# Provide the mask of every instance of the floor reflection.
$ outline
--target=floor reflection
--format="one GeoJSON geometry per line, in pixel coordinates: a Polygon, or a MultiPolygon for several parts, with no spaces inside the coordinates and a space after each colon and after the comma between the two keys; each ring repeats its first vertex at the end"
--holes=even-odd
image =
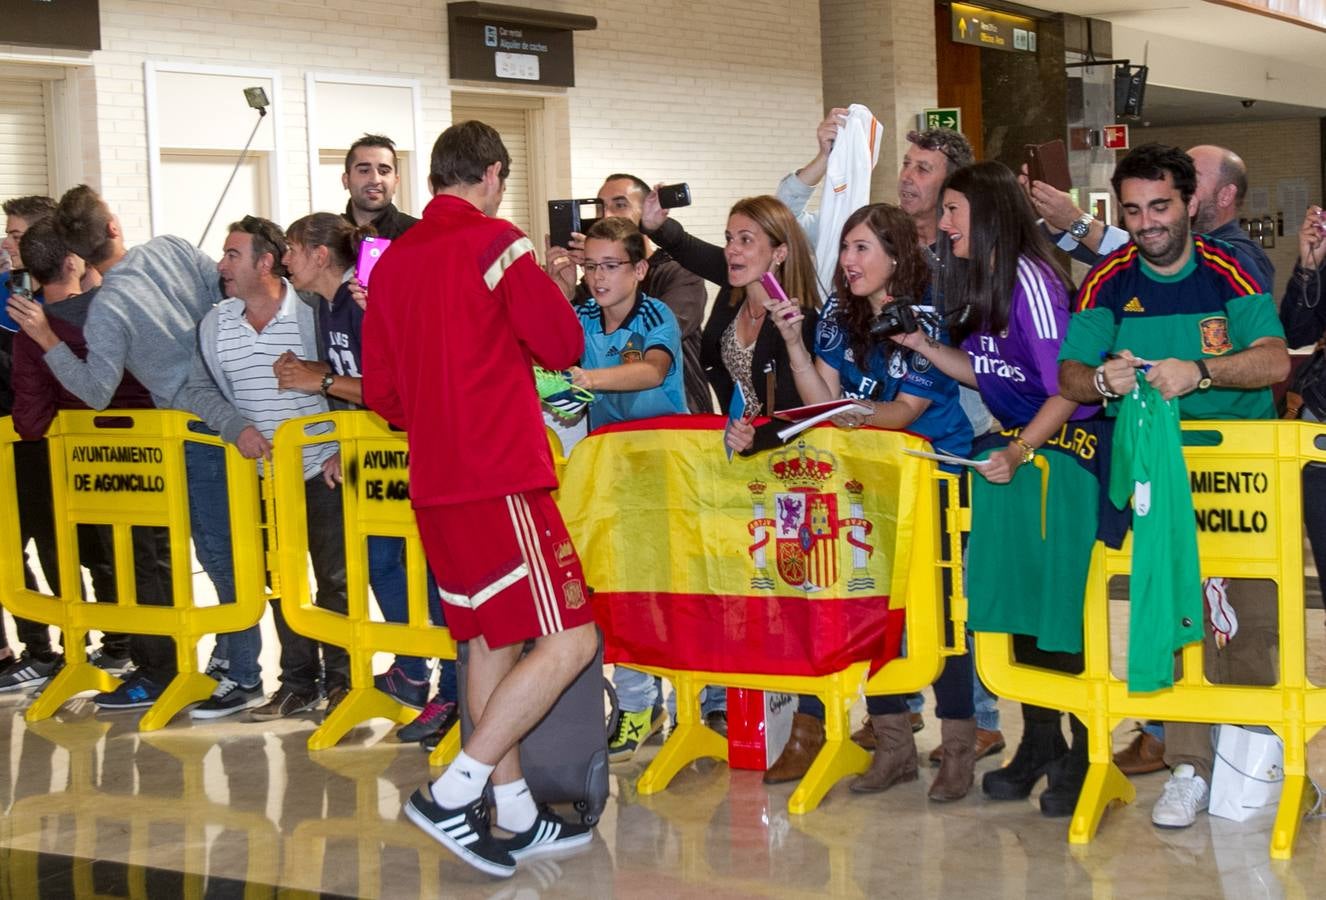
{"type": "MultiPolygon", "coordinates": [[[[943,806],[926,801],[931,771],[880,796],[854,796],[840,783],[810,815],[789,816],[786,807],[793,785],[766,787],[757,772],[733,771],[709,759],[693,763],[662,793],[640,797],[634,783],[660,745],[652,741],[632,763],[613,767],[612,796],[593,843],[570,858],[531,861],[508,882],[495,882],[459,863],[399,814],[404,798],[429,777],[426,755],[416,746],[396,743],[385,721],[358,728],[336,749],[310,754],[305,745],[316,723],[311,717],[258,725],[232,720],[197,725],[181,718],[162,731],[139,734],[134,715],[98,715],[89,701],[75,700],[51,720],[29,724],[23,720],[24,695],[4,695],[0,705],[0,899],[43,897],[191,898],[293,896],[536,898],[628,896],[669,898],[748,897],[1314,897],[1326,874],[1326,823],[1314,817],[1304,822],[1291,863],[1272,863],[1267,856],[1271,815],[1240,824],[1205,817],[1185,832],[1160,832],[1151,826],[1148,813],[1164,782],[1164,774],[1136,778],[1138,802],[1108,813],[1093,844],[1071,848],[1066,841],[1067,821],[1043,819],[1033,798],[999,804],[975,795],[943,806]]],[[[1310,754],[1309,774],[1326,784],[1326,738],[1317,738],[1310,754]]],[[[1311,666],[1323,667],[1321,612],[1313,610],[1311,666]]],[[[1001,701],[1010,756],[1017,739],[1018,707],[1001,701]]],[[[917,741],[923,755],[938,741],[937,723],[929,718],[917,741]]],[[[1120,747],[1132,736],[1125,724],[1116,733],[1120,747]]],[[[978,777],[1002,761],[981,762],[978,777]]]]}

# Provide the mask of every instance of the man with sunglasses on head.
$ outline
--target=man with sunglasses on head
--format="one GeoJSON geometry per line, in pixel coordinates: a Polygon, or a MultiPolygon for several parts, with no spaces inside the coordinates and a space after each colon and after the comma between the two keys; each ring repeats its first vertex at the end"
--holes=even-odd
{"type": "MultiPolygon", "coordinates": [[[[217,268],[227,299],[212,308],[198,325],[198,352],[184,391],[185,405],[249,459],[271,461],[272,437],[279,426],[290,419],[325,414],[329,410],[325,394],[281,390],[273,366],[287,352],[307,359],[317,356],[317,331],[313,307],[302,301],[285,276],[286,239],[280,227],[265,219],[250,216],[231,224],[217,268]]],[[[320,701],[320,679],[325,677],[329,713],[349,691],[348,657],[344,648],[318,642],[293,632],[286,624],[279,601],[272,606],[281,646],[281,687],[265,703],[258,656],[262,644],[258,625],[225,637],[229,667],[211,698],[191,712],[194,719],[215,719],[250,709],[253,720],[273,720],[311,709],[320,701]]],[[[306,445],[303,449],[307,538],[317,587],[316,604],[345,614],[347,605],[341,481],[336,442],[306,445]]],[[[209,498],[208,506],[225,507],[224,489],[209,498]]],[[[309,427],[310,434],[330,431],[329,422],[309,427]]]]}

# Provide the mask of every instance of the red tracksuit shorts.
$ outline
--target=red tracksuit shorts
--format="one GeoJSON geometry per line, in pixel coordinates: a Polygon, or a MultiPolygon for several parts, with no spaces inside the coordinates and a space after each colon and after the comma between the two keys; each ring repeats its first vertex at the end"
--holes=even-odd
{"type": "Polygon", "coordinates": [[[489,646],[495,648],[562,631],[594,621],[580,561],[555,502],[548,490],[536,490],[461,504],[420,507],[415,510],[422,543],[445,605],[445,618],[454,640],[465,641],[482,634],[489,646]]]}

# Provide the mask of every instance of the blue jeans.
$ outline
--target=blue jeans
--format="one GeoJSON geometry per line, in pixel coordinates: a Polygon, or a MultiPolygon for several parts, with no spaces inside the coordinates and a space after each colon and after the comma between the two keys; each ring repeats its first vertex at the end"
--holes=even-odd
{"type": "MultiPolygon", "coordinates": [[[[368,572],[369,581],[384,618],[388,622],[408,622],[408,596],[404,554],[405,545],[404,538],[371,536],[367,540],[368,572]]],[[[394,662],[410,680],[425,682],[428,678],[427,662],[422,658],[397,655],[394,662]]],[[[437,594],[430,577],[429,606],[431,615],[437,594]]]]}
{"type": "MultiPolygon", "coordinates": [[[[186,441],[185,454],[192,536],[196,555],[213,584],[220,603],[229,604],[236,602],[224,448],[186,441]]],[[[229,661],[228,677],[245,687],[261,683],[260,655],[261,637],[259,626],[255,625],[240,632],[218,635],[214,656],[229,661]]],[[[194,430],[205,431],[195,424],[194,430]]]]}
{"type": "MultiPolygon", "coordinates": [[[[389,622],[408,622],[408,597],[404,538],[371,536],[367,540],[369,581],[385,620],[389,622]]],[[[397,654],[394,662],[410,680],[427,681],[430,676],[427,659],[397,654]]],[[[440,660],[439,693],[444,700],[455,701],[457,696],[455,662],[451,660],[440,660]]],[[[440,598],[435,581],[429,571],[427,582],[429,616],[434,625],[444,625],[445,621],[440,598]]]]}
{"type": "Polygon", "coordinates": [[[661,689],[661,679],[643,672],[619,664],[615,666],[612,682],[617,695],[619,708],[623,712],[638,712],[650,709],[657,703],[661,689]]]}
{"type": "MultiPolygon", "coordinates": [[[[617,695],[619,708],[623,712],[638,712],[653,708],[658,702],[662,688],[662,679],[623,665],[614,665],[613,685],[617,695]]],[[[711,712],[726,710],[726,689],[720,686],[705,686],[701,696],[701,715],[707,715],[711,712]]],[[[667,697],[667,709],[675,721],[676,716],[676,700],[675,691],[667,697]]]]}

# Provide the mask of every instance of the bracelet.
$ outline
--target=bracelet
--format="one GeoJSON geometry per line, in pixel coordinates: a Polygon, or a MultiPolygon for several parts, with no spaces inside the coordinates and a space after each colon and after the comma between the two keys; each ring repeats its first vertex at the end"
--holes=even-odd
{"type": "Polygon", "coordinates": [[[1020,465],[1030,463],[1035,459],[1036,451],[1033,447],[1019,436],[1012,438],[1013,443],[1022,449],[1022,455],[1020,461],[1020,465]]]}
{"type": "Polygon", "coordinates": [[[1121,395],[1115,393],[1110,390],[1104,376],[1103,365],[1095,369],[1094,382],[1094,386],[1097,392],[1105,399],[1118,399],[1121,395]]]}

